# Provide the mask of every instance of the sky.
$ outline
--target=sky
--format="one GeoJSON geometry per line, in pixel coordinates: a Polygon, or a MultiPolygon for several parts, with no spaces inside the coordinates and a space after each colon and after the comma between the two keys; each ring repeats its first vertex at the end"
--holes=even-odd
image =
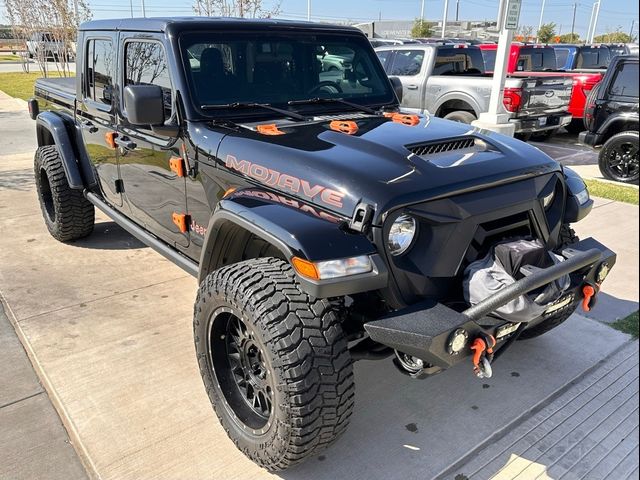
{"type": "MultiPolygon", "coordinates": [[[[311,19],[323,21],[371,21],[380,18],[384,20],[406,20],[420,17],[421,0],[311,0],[311,19]]],[[[133,5],[134,16],[142,16],[141,4],[144,1],[147,16],[173,16],[193,14],[193,0],[92,0],[87,0],[95,19],[129,16],[133,5]]],[[[585,38],[594,0],[546,0],[543,22],[556,22],[558,34],[570,33],[574,3],[577,3],[576,12],[575,31],[585,38]]],[[[638,2],[634,0],[602,0],[596,35],[619,28],[628,34],[635,19],[634,34],[638,35],[638,2]]],[[[449,20],[455,20],[456,1],[459,2],[459,20],[494,20],[497,14],[498,0],[449,0],[449,20]]],[[[522,9],[519,25],[532,25],[537,29],[543,0],[522,0],[522,9]]],[[[307,19],[307,0],[281,0],[281,18],[307,19]]],[[[425,0],[425,16],[427,20],[440,20],[443,14],[444,0],[425,0]]],[[[0,0],[0,23],[7,23],[4,5],[4,0],[0,0]]],[[[272,5],[276,0],[264,0],[266,6],[272,5]]]]}

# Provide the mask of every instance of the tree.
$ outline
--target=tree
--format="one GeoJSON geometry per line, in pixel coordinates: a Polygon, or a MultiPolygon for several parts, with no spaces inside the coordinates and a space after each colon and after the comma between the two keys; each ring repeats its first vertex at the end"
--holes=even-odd
{"type": "Polygon", "coordinates": [[[595,36],[594,38],[594,42],[599,43],[631,43],[636,40],[636,36],[629,36],[629,34],[622,32],[619,26],[614,32],[609,31],[603,35],[595,36]]]}
{"type": "Polygon", "coordinates": [[[581,40],[579,34],[575,33],[567,33],[569,34],[560,35],[559,39],[559,43],[577,43],[581,40]]]}
{"type": "Polygon", "coordinates": [[[433,35],[433,24],[426,21],[422,19],[416,19],[410,33],[412,38],[424,38],[429,37],[433,35]]]}
{"type": "MultiPolygon", "coordinates": [[[[64,76],[70,75],[70,63],[73,57],[78,25],[82,22],[91,18],[90,10],[84,0],[5,0],[5,6],[15,39],[22,40],[36,60],[43,76],[47,77],[49,68],[47,61],[51,56],[56,61],[55,67],[60,74],[64,76]]],[[[29,55],[24,55],[23,70],[29,71],[29,55]]]]}
{"type": "Polygon", "coordinates": [[[193,9],[197,16],[203,16],[243,17],[252,18],[270,18],[280,13],[280,0],[276,1],[270,8],[265,7],[263,0],[194,0],[193,9]]]}
{"type": "Polygon", "coordinates": [[[549,43],[556,35],[556,24],[552,22],[551,23],[543,24],[537,33],[538,43],[549,43]]]}
{"type": "Polygon", "coordinates": [[[524,25],[519,27],[516,33],[516,36],[521,37],[523,42],[524,41],[528,41],[533,37],[534,27],[532,26],[526,26],[524,25]]]}

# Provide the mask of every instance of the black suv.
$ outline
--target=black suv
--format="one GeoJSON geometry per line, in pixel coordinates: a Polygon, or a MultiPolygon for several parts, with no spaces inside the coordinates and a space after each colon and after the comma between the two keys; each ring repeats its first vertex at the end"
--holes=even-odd
{"type": "Polygon", "coordinates": [[[584,121],[587,131],[582,132],[578,138],[581,143],[596,147],[602,147],[599,154],[599,167],[604,177],[609,179],[627,183],[637,183],[639,178],[639,65],[639,56],[618,56],[613,59],[604,79],[591,91],[587,99],[584,121]]]}
{"type": "Polygon", "coordinates": [[[490,377],[492,362],[519,338],[539,336],[565,321],[580,304],[588,310],[617,256],[592,238],[578,240],[569,226],[589,213],[593,203],[581,178],[535,148],[512,138],[426,115],[400,113],[397,93],[364,34],[355,28],[269,20],[175,18],[102,20],[82,25],[78,36],[77,79],[43,79],[36,82],[37,98],[28,102],[36,125],[35,179],[44,220],[53,238],[68,242],[92,234],[95,207],[199,280],[193,323],[197,360],[207,393],[225,430],[243,453],[265,468],[280,470],[315,455],[345,431],[355,402],[353,360],[392,358],[400,372],[422,378],[464,361],[478,377],[490,377]],[[477,265],[487,262],[504,273],[487,283],[477,265]],[[327,57],[340,57],[335,71],[323,71],[327,57]],[[502,268],[493,261],[498,250],[506,255],[502,268]]]}

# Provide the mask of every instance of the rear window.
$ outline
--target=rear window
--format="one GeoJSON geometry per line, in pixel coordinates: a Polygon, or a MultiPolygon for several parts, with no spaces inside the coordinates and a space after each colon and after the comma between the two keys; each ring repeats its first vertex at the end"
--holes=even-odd
{"type": "Polygon", "coordinates": [[[469,48],[439,48],[433,72],[434,75],[478,74],[485,73],[485,63],[481,51],[476,47],[469,48]]]}
{"type": "Polygon", "coordinates": [[[556,56],[554,49],[550,48],[538,48],[526,47],[520,49],[518,60],[516,67],[516,71],[536,71],[555,70],[557,69],[556,56]]]}
{"type": "Polygon", "coordinates": [[[112,100],[113,84],[112,80],[114,63],[114,49],[110,40],[100,39],[92,39],[87,42],[86,81],[85,91],[86,97],[99,103],[110,104],[112,100]]]}
{"type": "Polygon", "coordinates": [[[639,68],[638,63],[624,63],[618,68],[613,81],[609,90],[609,94],[613,96],[620,96],[638,98],[639,94],[639,87],[638,82],[639,68]]]}
{"type": "Polygon", "coordinates": [[[486,49],[488,50],[482,50],[482,54],[484,59],[485,70],[488,71],[494,71],[496,58],[497,50],[492,50],[486,49]]]}
{"type": "Polygon", "coordinates": [[[577,69],[592,69],[601,68],[599,69],[607,68],[610,62],[611,58],[609,49],[604,47],[584,47],[579,50],[576,66],[577,69]]]}
{"type": "Polygon", "coordinates": [[[567,62],[569,55],[569,49],[561,48],[556,48],[555,50],[556,62],[556,68],[560,69],[564,69],[567,63],[567,62]]]}
{"type": "Polygon", "coordinates": [[[390,75],[405,76],[414,76],[420,73],[424,58],[424,50],[397,50],[394,61],[389,73],[390,75]]]}

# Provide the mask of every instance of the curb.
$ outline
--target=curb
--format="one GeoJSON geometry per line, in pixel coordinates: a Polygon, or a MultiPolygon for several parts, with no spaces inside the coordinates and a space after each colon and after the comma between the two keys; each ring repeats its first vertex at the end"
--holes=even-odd
{"type": "Polygon", "coordinates": [[[25,351],[41,384],[49,398],[61,421],[69,437],[70,442],[85,469],[88,477],[94,480],[101,480],[96,468],[90,457],[88,452],[81,440],[78,432],[75,426],[43,368],[37,359],[34,351],[31,345],[18,322],[12,309],[0,290],[0,301],[4,308],[5,313],[10,322],[13,326],[17,336],[25,351]]]}

